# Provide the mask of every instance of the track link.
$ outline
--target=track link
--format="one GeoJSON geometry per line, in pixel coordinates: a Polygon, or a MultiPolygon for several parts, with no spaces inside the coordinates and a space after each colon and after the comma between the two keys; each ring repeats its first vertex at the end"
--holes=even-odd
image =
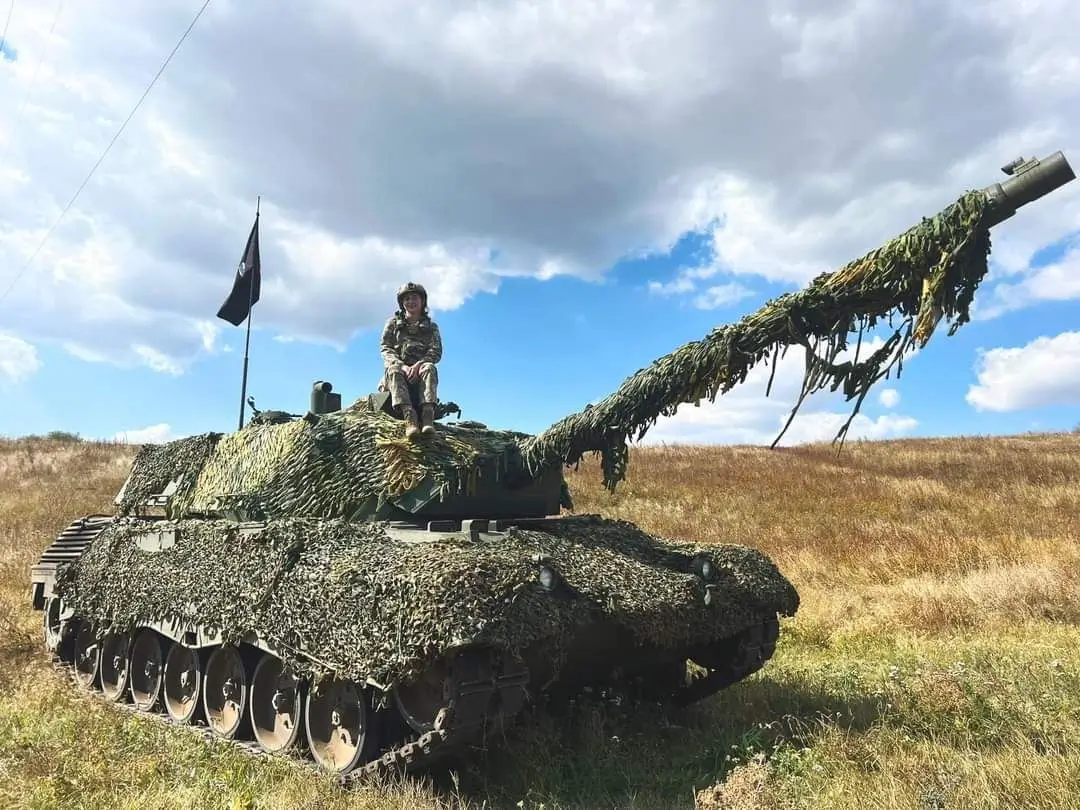
{"type": "MultiPolygon", "coordinates": [[[[286,752],[269,752],[253,740],[220,737],[204,721],[185,723],[175,720],[159,707],[152,711],[141,710],[129,702],[106,702],[97,686],[91,692],[78,684],[70,658],[53,652],[52,663],[54,669],[64,674],[77,691],[133,715],[145,717],[199,737],[209,743],[225,744],[247,756],[289,762],[312,773],[332,778],[343,788],[426,769],[451,756],[466,753],[472,744],[483,739],[486,733],[513,720],[523,706],[528,677],[524,670],[501,675],[494,667],[487,656],[468,660],[465,666],[452,670],[449,700],[436,712],[431,729],[410,735],[405,740],[345,773],[332,773],[320,768],[303,746],[286,752]],[[493,705],[506,704],[506,695],[521,694],[520,700],[511,699],[511,711],[489,711],[493,705]]],[[[734,653],[723,666],[696,677],[670,695],[671,703],[680,708],[700,701],[744,679],[760,669],[775,652],[779,631],[778,620],[774,617],[737,634],[730,641],[734,653]]]]}
{"type": "Polygon", "coordinates": [[[498,709],[492,716],[490,706],[523,706],[528,675],[524,671],[499,674],[489,666],[490,660],[485,657],[472,659],[462,673],[454,671],[449,701],[436,714],[431,729],[419,734],[413,734],[368,762],[360,764],[346,773],[331,772],[319,767],[305,746],[300,746],[285,752],[274,752],[263,749],[255,740],[221,737],[203,721],[184,723],[169,716],[160,706],[151,711],[141,710],[130,702],[106,700],[97,685],[90,691],[77,682],[71,657],[53,652],[51,662],[54,670],[64,675],[79,693],[133,715],[147,718],[197,736],[209,743],[225,744],[246,755],[256,758],[288,761],[315,774],[331,777],[344,787],[409,772],[421,771],[452,755],[465,753],[473,742],[481,740],[487,730],[507,725],[516,713],[498,709]],[[514,692],[521,692],[521,699],[514,700],[514,692]]]}

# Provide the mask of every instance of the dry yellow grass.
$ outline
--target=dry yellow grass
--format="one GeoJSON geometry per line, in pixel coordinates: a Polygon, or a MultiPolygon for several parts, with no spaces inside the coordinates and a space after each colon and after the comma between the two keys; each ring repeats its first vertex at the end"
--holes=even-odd
{"type": "Polygon", "coordinates": [[[264,763],[112,710],[74,693],[48,666],[39,649],[39,615],[29,611],[28,569],[46,544],[73,516],[109,510],[134,449],[116,445],[22,440],[0,444],[0,806],[12,808],[87,807],[357,808],[514,807],[859,808],[1080,808],[1080,462],[1080,435],[850,443],[838,458],[832,448],[660,448],[634,451],[628,479],[613,496],[604,491],[594,463],[570,474],[578,510],[628,519],[669,538],[752,544],[770,554],[797,585],[804,601],[798,618],[785,622],[778,654],[761,673],[673,719],[587,706],[561,720],[542,719],[460,774],[460,781],[365,787],[346,794],[286,763],[264,763]]]}

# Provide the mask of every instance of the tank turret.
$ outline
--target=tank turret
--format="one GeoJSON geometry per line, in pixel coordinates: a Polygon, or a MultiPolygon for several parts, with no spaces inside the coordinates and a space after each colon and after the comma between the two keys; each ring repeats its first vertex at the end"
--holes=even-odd
{"type": "Polygon", "coordinates": [[[42,611],[45,644],[83,686],[120,705],[277,755],[309,754],[317,766],[347,779],[391,769],[430,767],[484,738],[495,742],[531,701],[595,688],[628,690],[686,706],[751,675],[775,653],[782,619],[797,614],[799,594],[772,561],[737,537],[708,546],[656,537],[629,523],[576,513],[562,471],[589,451],[601,454],[605,483],[613,488],[626,473],[627,441],[682,404],[716,396],[744,380],[751,366],[793,345],[807,350],[805,393],[830,385],[857,402],[914,347],[927,342],[943,317],[960,327],[987,267],[990,229],[1075,177],[1063,154],[1042,160],[1014,161],[1003,168],[1009,179],[972,193],[854,262],[652,363],[625,381],[611,396],[534,436],[463,420],[455,402],[437,404],[435,433],[409,439],[385,392],[370,393],[345,406],[329,381],[314,382],[306,414],[258,410],[238,432],[208,433],[141,448],[116,499],[115,514],[77,518],[44,552],[31,573],[33,607],[42,611]],[[846,363],[836,362],[851,333],[871,328],[889,314],[903,322],[880,350],[846,363]]]}

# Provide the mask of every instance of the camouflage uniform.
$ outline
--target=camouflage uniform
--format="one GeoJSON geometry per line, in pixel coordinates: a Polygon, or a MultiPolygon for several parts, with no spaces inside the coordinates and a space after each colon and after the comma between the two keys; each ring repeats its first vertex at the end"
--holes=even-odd
{"type": "Polygon", "coordinates": [[[436,365],[442,359],[443,347],[440,330],[435,322],[428,316],[426,290],[420,285],[409,282],[398,290],[399,311],[389,318],[384,327],[380,343],[385,368],[382,388],[390,393],[393,406],[398,407],[409,424],[409,436],[415,432],[415,417],[408,388],[408,382],[401,366],[422,362],[418,372],[419,392],[425,433],[430,433],[434,407],[437,400],[438,375],[436,365]],[[421,299],[421,315],[418,321],[412,322],[407,319],[402,302],[407,293],[417,293],[421,299]]]}
{"type": "Polygon", "coordinates": [[[422,404],[434,404],[437,400],[438,379],[436,365],[442,358],[442,341],[438,325],[425,315],[418,322],[410,323],[402,314],[395,314],[385,324],[381,340],[381,353],[385,363],[385,385],[391,396],[393,405],[411,404],[406,379],[401,369],[401,365],[410,365],[422,360],[419,372],[422,404]]]}

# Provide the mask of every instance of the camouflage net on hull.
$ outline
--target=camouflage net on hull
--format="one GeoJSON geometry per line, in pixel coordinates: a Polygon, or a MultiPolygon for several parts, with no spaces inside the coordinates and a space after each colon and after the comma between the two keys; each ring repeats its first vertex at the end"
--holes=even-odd
{"type": "Polygon", "coordinates": [[[762,360],[777,360],[789,346],[803,346],[807,355],[803,388],[792,417],[806,396],[821,390],[842,388],[847,400],[858,399],[848,420],[835,437],[842,440],[870,388],[896,366],[899,375],[903,356],[917,345],[926,345],[942,317],[954,319],[949,335],[969,320],[969,306],[987,270],[990,250],[987,197],[981,192],[969,192],[948,208],[836,272],[823,274],[802,291],[783,295],[738,322],[718,328],[702,340],[689,343],[628,378],[617,391],[593,407],[567,417],[522,444],[524,456],[533,469],[558,461],[575,465],[586,452],[601,452],[604,483],[611,490],[625,477],[629,437],[641,438],[660,416],[672,416],[680,404],[711,400],[747,379],[748,372],[762,360]],[[888,315],[890,327],[896,315],[903,319],[885,345],[865,358],[837,364],[836,357],[848,347],[849,334],[858,331],[860,348],[863,333],[888,315]]]}
{"type": "Polygon", "coordinates": [[[212,433],[141,448],[118,510],[123,515],[133,514],[147,498],[162,491],[168,483],[183,474],[168,507],[168,516],[226,515],[248,519],[269,519],[293,515],[327,518],[365,518],[375,514],[387,503],[421,488],[440,498],[451,492],[471,493],[482,475],[497,479],[522,466],[517,440],[525,434],[440,425],[434,435],[415,443],[404,438],[404,423],[385,414],[357,406],[319,417],[314,425],[302,419],[278,424],[253,424],[227,435],[212,433]]]}
{"type": "Polygon", "coordinates": [[[794,615],[799,595],[767,557],[751,549],[727,544],[706,549],[722,575],[710,605],[703,603],[704,585],[687,571],[695,546],[662,543],[630,524],[589,516],[560,519],[549,531],[514,529],[493,541],[473,541],[462,535],[417,541],[418,531],[404,538],[382,524],[292,519],[274,521],[250,535],[229,521],[121,522],[99,534],[78,562],[60,571],[56,589],[77,614],[125,629],[142,620],[180,620],[220,629],[227,640],[255,631],[299,671],[316,677],[326,673],[388,685],[417,674],[451,645],[468,641],[491,642],[516,653],[540,644],[546,660],[560,660],[570,654],[576,631],[604,618],[629,631],[636,641],[670,649],[726,637],[775,614],[794,615]],[[581,596],[567,600],[542,592],[536,583],[540,553],[581,596]],[[175,546],[155,554],[140,550],[135,537],[156,528],[178,528],[175,546]],[[304,650],[310,661],[293,653],[304,650]]]}

